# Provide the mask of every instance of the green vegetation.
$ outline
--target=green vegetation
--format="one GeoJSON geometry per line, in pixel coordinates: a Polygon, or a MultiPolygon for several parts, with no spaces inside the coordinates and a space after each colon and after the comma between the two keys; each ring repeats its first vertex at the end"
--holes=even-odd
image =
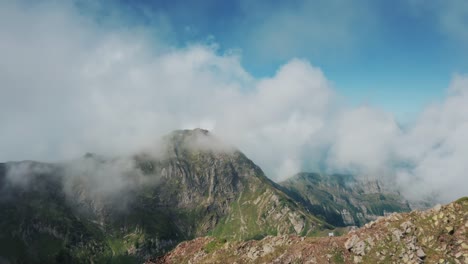
{"type": "Polygon", "coordinates": [[[344,255],[343,257],[343,252],[338,250],[335,250],[333,253],[332,257],[333,263],[338,264],[344,264],[345,262],[344,255]]]}
{"type": "Polygon", "coordinates": [[[226,239],[214,239],[205,245],[203,249],[208,254],[213,252],[219,249],[224,246],[227,241],[226,239]]]}
{"type": "Polygon", "coordinates": [[[468,197],[463,197],[455,201],[455,203],[464,204],[462,203],[468,202],[468,197]]]}

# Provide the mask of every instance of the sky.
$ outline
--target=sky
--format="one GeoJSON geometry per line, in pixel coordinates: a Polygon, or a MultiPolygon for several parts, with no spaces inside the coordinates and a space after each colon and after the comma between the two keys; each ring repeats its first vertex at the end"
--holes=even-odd
{"type": "Polygon", "coordinates": [[[325,1],[214,1],[109,1],[34,1],[0,1],[0,161],[27,160],[55,161],[73,159],[89,152],[111,155],[122,155],[158,146],[157,139],[175,129],[202,127],[243,151],[274,180],[280,181],[300,171],[320,171],[328,173],[348,173],[390,181],[401,187],[408,196],[422,197],[436,194],[446,201],[467,194],[468,148],[468,52],[468,2],[462,0],[354,1],[329,0],[325,1]]]}
{"type": "Polygon", "coordinates": [[[335,88],[353,104],[374,104],[394,113],[404,123],[416,116],[424,106],[441,98],[453,73],[462,72],[468,67],[468,54],[465,47],[468,42],[467,23],[467,4],[464,0],[444,1],[421,0],[373,1],[362,0],[352,1],[333,0],[329,1],[248,1],[244,0],[236,1],[138,1],[113,1],[121,12],[133,23],[144,23],[150,25],[163,19],[170,30],[170,40],[176,45],[185,45],[189,42],[212,42],[219,45],[219,53],[237,49],[243,54],[241,64],[250,73],[257,77],[272,76],[280,65],[295,57],[306,59],[326,72],[329,79],[333,81],[335,88]]]}

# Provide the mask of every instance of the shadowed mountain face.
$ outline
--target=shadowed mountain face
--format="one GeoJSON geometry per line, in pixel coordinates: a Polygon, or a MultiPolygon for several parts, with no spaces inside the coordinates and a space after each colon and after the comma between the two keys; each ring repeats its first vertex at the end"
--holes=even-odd
{"type": "Polygon", "coordinates": [[[87,262],[134,262],[160,254],[174,247],[178,242],[200,236],[209,235],[230,240],[241,240],[283,234],[309,235],[329,225],[309,214],[265,176],[259,167],[236,149],[224,145],[204,129],[175,131],[165,137],[159,149],[153,153],[145,153],[123,158],[105,158],[89,154],[78,160],[54,164],[48,164],[28,161],[0,164],[0,227],[0,260],[7,260],[12,263],[56,262],[60,263],[87,262]]]}
{"type": "Polygon", "coordinates": [[[384,189],[381,183],[376,180],[357,179],[350,175],[326,175],[315,173],[300,173],[279,184],[285,192],[304,206],[311,213],[315,215],[320,216],[329,223],[336,226],[346,226],[353,225],[360,226],[385,214],[395,212],[403,212],[411,210],[408,204],[397,192],[384,189]]]}

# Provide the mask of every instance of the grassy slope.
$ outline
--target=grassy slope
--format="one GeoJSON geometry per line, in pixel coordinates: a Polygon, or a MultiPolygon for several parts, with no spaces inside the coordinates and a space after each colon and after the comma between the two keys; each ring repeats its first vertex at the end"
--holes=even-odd
{"type": "Polygon", "coordinates": [[[270,185],[266,185],[254,190],[247,190],[241,194],[238,200],[231,203],[231,213],[222,219],[216,227],[210,234],[215,237],[231,240],[239,240],[260,239],[269,235],[292,234],[297,233],[291,221],[297,220],[302,221],[304,225],[299,235],[311,235],[320,230],[334,227],[309,214],[289,197],[280,191],[269,186],[270,185]],[[292,212],[299,213],[294,217],[289,217],[292,212]]]}

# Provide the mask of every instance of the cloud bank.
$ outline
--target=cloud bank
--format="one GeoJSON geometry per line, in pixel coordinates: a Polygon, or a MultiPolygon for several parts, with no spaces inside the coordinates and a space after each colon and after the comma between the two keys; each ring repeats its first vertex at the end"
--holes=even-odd
{"type": "Polygon", "coordinates": [[[455,75],[443,100],[427,107],[412,125],[402,128],[391,114],[368,106],[348,107],[321,70],[303,59],[292,59],[279,68],[273,77],[257,78],[248,73],[241,64],[241,55],[235,52],[220,53],[215,44],[189,44],[183,47],[175,47],[165,40],[165,33],[160,35],[140,27],[128,28],[104,25],[80,12],[75,6],[53,3],[26,6],[4,2],[0,4],[0,115],[0,161],[29,159],[51,161],[72,159],[89,152],[111,155],[125,154],[156,147],[159,137],[175,129],[202,127],[213,131],[217,136],[238,147],[263,168],[268,176],[275,180],[281,180],[301,170],[318,170],[351,173],[390,180],[401,186],[406,195],[417,197],[437,193],[444,202],[467,194],[468,179],[465,175],[468,170],[468,141],[465,137],[468,133],[468,76],[455,75]]]}

